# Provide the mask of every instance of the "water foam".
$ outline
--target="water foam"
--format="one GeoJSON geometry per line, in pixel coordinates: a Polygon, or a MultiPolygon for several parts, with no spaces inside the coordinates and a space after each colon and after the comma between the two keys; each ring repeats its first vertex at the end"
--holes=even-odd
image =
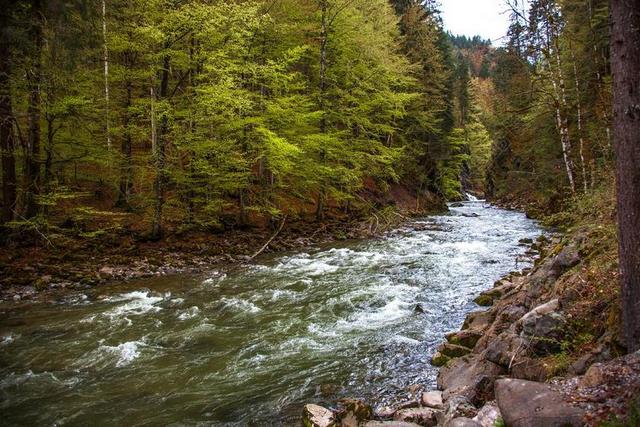
{"type": "Polygon", "coordinates": [[[163,309],[159,307],[155,305],[166,298],[164,297],[170,298],[170,293],[164,296],[153,296],[149,291],[136,291],[124,294],[112,299],[107,299],[107,301],[115,301],[113,302],[127,301],[126,303],[118,306],[111,310],[104,312],[104,315],[112,320],[117,320],[128,315],[141,315],[150,312],[157,312],[163,309]]]}
{"type": "Polygon", "coordinates": [[[178,315],[178,320],[186,320],[191,319],[199,315],[199,307],[195,306],[193,306],[183,311],[178,315]]]}
{"type": "Polygon", "coordinates": [[[115,365],[117,367],[122,367],[128,365],[140,356],[139,347],[144,345],[144,341],[131,341],[120,344],[116,346],[109,346],[103,345],[99,347],[99,351],[100,351],[117,356],[118,358],[115,365]]]}
{"type": "Polygon", "coordinates": [[[251,302],[242,299],[234,298],[222,298],[221,301],[226,307],[236,311],[246,312],[251,313],[256,313],[262,311],[262,309],[251,302]]]}
{"type": "Polygon", "coordinates": [[[13,333],[9,333],[9,334],[2,336],[2,340],[0,341],[0,345],[6,345],[10,344],[20,337],[20,335],[14,335],[13,333]]]}

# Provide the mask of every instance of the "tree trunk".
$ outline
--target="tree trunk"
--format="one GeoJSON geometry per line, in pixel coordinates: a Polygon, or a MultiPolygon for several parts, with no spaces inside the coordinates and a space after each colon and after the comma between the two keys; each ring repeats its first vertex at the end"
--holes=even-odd
{"type": "Polygon", "coordinates": [[[15,142],[13,128],[13,118],[10,79],[11,71],[10,46],[6,38],[6,23],[4,18],[2,22],[3,27],[0,34],[0,75],[0,146],[2,169],[2,192],[3,202],[0,223],[7,222],[13,220],[16,201],[16,174],[14,150],[15,142]]]}
{"type": "Polygon", "coordinates": [[[611,0],[611,16],[612,20],[611,41],[611,59],[613,78],[614,118],[613,133],[616,157],[617,193],[617,210],[618,216],[620,272],[623,326],[628,352],[640,350],[640,79],[640,3],[636,0],[611,0]]]}
{"type": "Polygon", "coordinates": [[[110,122],[110,102],[109,79],[109,55],[107,37],[107,29],[106,6],[106,0],[102,0],[102,18],[103,52],[104,74],[105,111],[105,123],[107,146],[110,151],[111,149],[110,122]]]}
{"type": "MultiPolygon", "coordinates": [[[[328,0],[320,0],[321,14],[321,35],[320,58],[319,106],[321,111],[320,130],[321,133],[326,133],[327,127],[327,123],[325,110],[326,84],[327,57],[328,37],[328,0]]],[[[318,193],[316,208],[316,220],[321,221],[324,219],[325,190],[325,183],[321,181],[318,193]]],[[[325,154],[322,148],[321,149],[319,162],[324,163],[325,159],[325,154]]]]}
{"type": "Polygon", "coordinates": [[[555,46],[554,50],[557,68],[557,79],[558,77],[557,89],[559,89],[558,98],[560,105],[558,112],[558,119],[561,135],[561,142],[564,160],[571,191],[574,195],[576,191],[574,169],[575,169],[572,157],[572,146],[569,134],[568,117],[567,118],[568,105],[566,95],[565,83],[562,68],[562,64],[560,56],[559,35],[554,34],[555,46]]]}
{"type": "Polygon", "coordinates": [[[124,116],[123,121],[124,133],[121,144],[121,161],[119,185],[119,192],[116,206],[122,208],[130,209],[130,199],[132,188],[133,179],[132,172],[132,142],[130,124],[130,114],[129,110],[131,106],[132,92],[132,86],[130,81],[126,81],[126,98],[124,108],[124,116]]]}
{"type": "Polygon", "coordinates": [[[579,78],[575,55],[570,46],[571,51],[574,75],[575,83],[577,118],[577,124],[579,140],[579,153],[581,164],[581,169],[583,186],[584,194],[588,193],[588,185],[586,165],[584,154],[584,141],[582,119],[582,112],[581,95],[579,78]]]}
{"type": "MultiPolygon", "coordinates": [[[[165,200],[166,162],[166,136],[168,124],[167,115],[165,111],[160,121],[160,125],[156,133],[154,155],[155,159],[156,177],[154,183],[154,188],[155,204],[152,229],[151,234],[151,239],[160,239],[163,233],[162,226],[162,217],[165,200]]],[[[159,99],[166,99],[168,94],[170,56],[165,55],[163,61],[163,67],[161,73],[159,99]]]]}
{"type": "Polygon", "coordinates": [[[41,55],[43,44],[43,38],[44,12],[41,0],[31,0],[31,10],[30,37],[32,45],[31,60],[26,73],[29,91],[28,104],[28,137],[25,164],[26,187],[25,192],[25,218],[34,218],[38,212],[37,197],[39,193],[40,177],[40,141],[41,131],[40,127],[41,107],[41,55]]]}

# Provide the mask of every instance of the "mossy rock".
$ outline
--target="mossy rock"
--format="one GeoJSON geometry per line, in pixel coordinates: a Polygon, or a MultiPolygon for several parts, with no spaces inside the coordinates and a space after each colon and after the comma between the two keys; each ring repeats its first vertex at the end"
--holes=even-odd
{"type": "Polygon", "coordinates": [[[442,343],[438,348],[438,353],[439,353],[449,358],[454,358],[461,357],[471,352],[470,348],[455,344],[449,343],[442,343]]]}
{"type": "Polygon", "coordinates": [[[449,362],[450,358],[446,356],[439,352],[436,352],[432,357],[430,362],[432,366],[440,367],[444,366],[449,362]]]}
{"type": "Polygon", "coordinates": [[[455,332],[451,333],[446,336],[447,341],[452,344],[462,346],[471,349],[473,349],[478,341],[482,336],[481,332],[473,330],[462,330],[464,331],[455,332]]]}
{"type": "Polygon", "coordinates": [[[488,307],[493,305],[494,299],[492,296],[485,294],[481,294],[481,295],[474,299],[474,302],[480,306],[488,307]]]}

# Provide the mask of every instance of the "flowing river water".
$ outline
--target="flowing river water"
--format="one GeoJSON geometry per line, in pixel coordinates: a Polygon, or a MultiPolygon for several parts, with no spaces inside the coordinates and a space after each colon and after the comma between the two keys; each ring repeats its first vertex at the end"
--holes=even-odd
{"type": "Polygon", "coordinates": [[[446,333],[459,328],[467,312],[478,309],[472,299],[506,273],[529,265],[521,259],[526,249],[518,240],[538,236],[542,230],[520,213],[498,209],[478,200],[453,207],[448,215],[423,218],[378,239],[345,242],[311,250],[262,257],[253,264],[227,273],[212,270],[206,274],[155,278],[97,288],[54,303],[35,303],[28,306],[0,305],[0,425],[156,426],[161,425],[298,425],[302,406],[306,401],[329,405],[340,397],[360,397],[379,405],[404,397],[410,384],[434,387],[437,370],[429,365],[429,358],[446,333]],[[415,310],[419,304],[424,313],[415,310]]]}

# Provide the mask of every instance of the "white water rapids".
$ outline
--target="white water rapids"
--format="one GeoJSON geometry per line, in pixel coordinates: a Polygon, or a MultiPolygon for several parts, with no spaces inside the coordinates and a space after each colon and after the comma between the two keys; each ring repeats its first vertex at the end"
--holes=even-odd
{"type": "Polygon", "coordinates": [[[248,267],[230,272],[211,271],[203,275],[164,277],[97,288],[84,295],[75,295],[56,304],[40,303],[26,307],[0,306],[0,390],[3,425],[103,425],[107,426],[180,425],[298,425],[301,407],[306,401],[330,405],[340,397],[361,397],[380,405],[407,395],[407,387],[413,384],[433,387],[436,371],[428,360],[447,332],[458,329],[467,312],[478,309],[472,299],[504,274],[527,266],[514,260],[526,251],[518,240],[537,237],[542,230],[522,214],[499,209],[480,201],[471,201],[451,209],[451,214],[420,219],[379,239],[352,241],[300,252],[264,256],[248,267]],[[414,311],[419,303],[425,314],[414,311]]]}

